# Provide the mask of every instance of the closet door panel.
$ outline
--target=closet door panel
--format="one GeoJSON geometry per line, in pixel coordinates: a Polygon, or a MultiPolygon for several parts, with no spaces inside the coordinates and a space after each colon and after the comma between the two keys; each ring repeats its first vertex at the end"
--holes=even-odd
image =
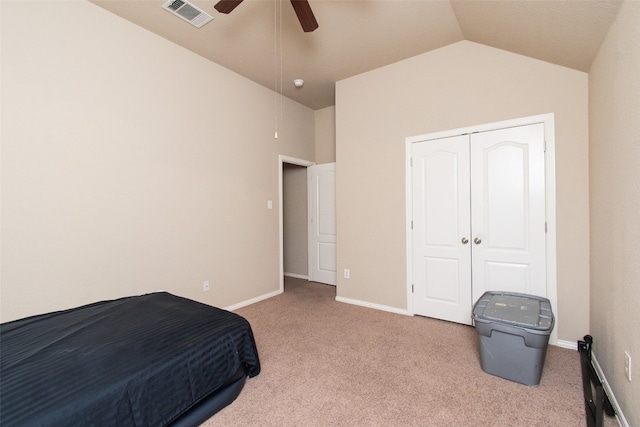
{"type": "Polygon", "coordinates": [[[471,324],[471,279],[470,274],[471,262],[469,238],[470,221],[469,199],[469,140],[468,135],[416,143],[412,149],[413,168],[412,172],[413,192],[413,274],[414,292],[412,300],[414,313],[465,324],[471,324]]]}
{"type": "Polygon", "coordinates": [[[474,303],[485,291],[494,290],[511,291],[546,296],[544,157],[544,124],[536,124],[475,134],[471,135],[471,230],[473,245],[472,267],[473,297],[474,303]]]}

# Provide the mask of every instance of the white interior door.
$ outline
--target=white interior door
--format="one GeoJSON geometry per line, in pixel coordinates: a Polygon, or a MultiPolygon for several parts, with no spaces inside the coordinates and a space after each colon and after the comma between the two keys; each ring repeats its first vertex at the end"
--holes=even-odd
{"type": "Polygon", "coordinates": [[[535,124],[412,143],[412,205],[413,283],[412,306],[413,313],[471,325],[472,304],[486,291],[495,290],[526,293],[546,297],[544,124],[535,124]]]}
{"type": "Polygon", "coordinates": [[[496,290],[525,293],[546,297],[545,211],[544,124],[530,125],[472,134],[470,144],[471,150],[472,216],[472,244],[473,298],[474,303],[485,291],[496,290]]]}
{"type": "Polygon", "coordinates": [[[336,171],[335,162],[308,167],[309,201],[309,280],[332,285],[336,285],[336,205],[335,201],[336,171]]]}
{"type": "Polygon", "coordinates": [[[471,324],[471,268],[470,235],[469,136],[459,136],[414,144],[412,153],[413,169],[413,284],[413,309],[414,313],[465,324],[471,324]]]}

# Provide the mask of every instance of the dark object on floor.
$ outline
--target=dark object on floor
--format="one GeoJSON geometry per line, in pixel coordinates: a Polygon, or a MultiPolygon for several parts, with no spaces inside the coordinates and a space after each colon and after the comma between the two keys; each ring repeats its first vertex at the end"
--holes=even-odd
{"type": "Polygon", "coordinates": [[[247,320],[233,313],[163,292],[100,302],[68,310],[30,317],[0,325],[2,348],[0,355],[0,406],[3,427],[43,425],[67,426],[76,425],[125,426],[196,426],[233,401],[243,388],[245,377],[259,375],[260,366],[253,333],[247,320]]]}
{"type": "Polygon", "coordinates": [[[587,427],[603,427],[603,410],[609,416],[615,415],[615,412],[592,364],[591,358],[591,354],[593,339],[590,335],[586,335],[583,339],[578,341],[578,348],[581,358],[581,366],[585,408],[587,423],[587,427]],[[595,400],[593,395],[595,389],[595,400]]]}

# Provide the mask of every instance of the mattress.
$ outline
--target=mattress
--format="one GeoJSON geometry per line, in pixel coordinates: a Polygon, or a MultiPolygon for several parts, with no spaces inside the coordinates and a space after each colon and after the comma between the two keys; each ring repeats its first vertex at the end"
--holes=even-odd
{"type": "Polygon", "coordinates": [[[249,322],[237,314],[162,292],[101,302],[68,310],[30,317],[0,325],[0,425],[5,426],[69,426],[73,425],[128,426],[165,426],[177,419],[217,390],[228,384],[228,380],[242,368],[249,378],[259,374],[260,364],[254,337],[249,322]]]}

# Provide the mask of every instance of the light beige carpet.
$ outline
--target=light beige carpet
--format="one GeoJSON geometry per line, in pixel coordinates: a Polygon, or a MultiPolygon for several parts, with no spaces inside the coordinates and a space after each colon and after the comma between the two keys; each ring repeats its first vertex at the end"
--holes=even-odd
{"type": "MultiPolygon", "coordinates": [[[[578,352],[549,345],[540,385],[532,388],[484,373],[480,366],[476,330],[472,327],[417,316],[412,317],[336,302],[334,287],[287,277],[284,294],[237,310],[251,323],[255,335],[262,367],[261,375],[249,379],[237,400],[202,425],[206,427],[227,426],[577,426],[586,426],[578,352]]],[[[605,426],[618,425],[613,419],[607,419],[605,426]]]]}

